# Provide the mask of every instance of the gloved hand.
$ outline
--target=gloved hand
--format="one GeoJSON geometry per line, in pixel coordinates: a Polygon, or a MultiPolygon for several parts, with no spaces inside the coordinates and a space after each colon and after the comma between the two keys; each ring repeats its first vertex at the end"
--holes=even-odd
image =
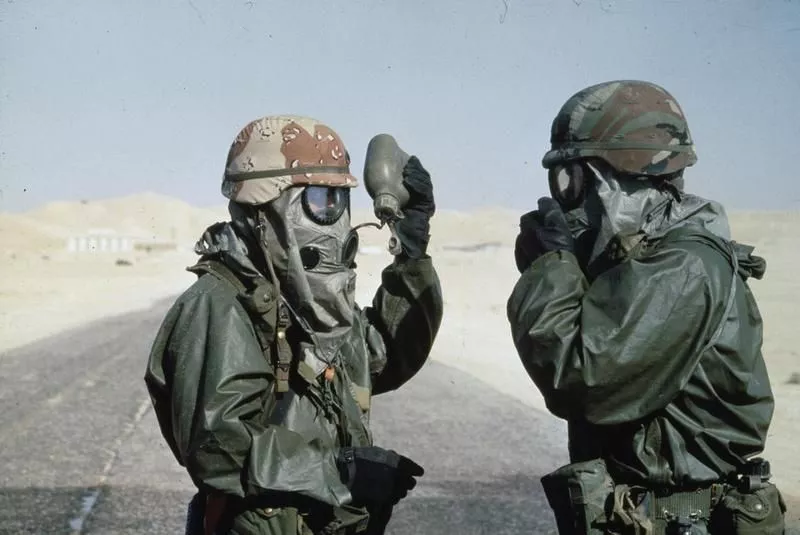
{"type": "Polygon", "coordinates": [[[397,222],[395,228],[401,243],[403,254],[410,258],[420,258],[426,254],[429,237],[429,221],[435,212],[435,205],[431,178],[416,156],[411,156],[403,170],[403,183],[410,195],[409,200],[403,210],[404,218],[397,222]]]}
{"type": "Polygon", "coordinates": [[[522,273],[539,257],[549,252],[557,250],[566,250],[575,253],[574,241],[563,212],[557,202],[547,196],[538,200],[538,209],[524,214],[520,219],[520,232],[516,240],[515,249],[515,259],[518,270],[522,273]]]}
{"type": "Polygon", "coordinates": [[[395,504],[407,495],[408,491],[416,486],[416,478],[424,474],[423,468],[410,459],[393,451],[374,446],[342,448],[337,457],[337,464],[343,480],[350,490],[355,505],[374,505],[395,504]]]}

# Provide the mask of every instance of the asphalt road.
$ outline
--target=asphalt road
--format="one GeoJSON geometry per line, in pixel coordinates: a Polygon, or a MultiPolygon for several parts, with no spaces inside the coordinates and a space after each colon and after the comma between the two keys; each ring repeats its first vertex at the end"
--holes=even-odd
{"type": "MultiPolygon", "coordinates": [[[[182,534],[186,503],[194,492],[190,481],[171,456],[158,431],[142,379],[149,346],[170,301],[166,301],[147,311],[110,319],[0,355],[0,534],[182,534]]],[[[563,426],[543,413],[534,410],[463,373],[432,362],[401,390],[376,398],[372,419],[376,442],[414,458],[427,469],[414,492],[396,508],[388,533],[395,535],[458,533],[464,535],[554,533],[554,524],[539,483],[539,476],[566,462],[563,426]]]]}

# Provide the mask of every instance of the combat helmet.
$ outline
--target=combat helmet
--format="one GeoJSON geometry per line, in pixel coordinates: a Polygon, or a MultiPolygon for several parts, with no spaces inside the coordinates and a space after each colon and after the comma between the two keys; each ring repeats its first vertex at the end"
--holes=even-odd
{"type": "Polygon", "coordinates": [[[633,80],[617,80],[591,86],[580,91],[567,100],[553,121],[551,131],[551,149],[543,156],[542,165],[549,169],[572,160],[587,158],[601,158],[620,173],[655,176],[672,174],[696,163],[697,159],[688,126],[682,110],[673,96],[660,86],[649,82],[633,80]]]}
{"type": "Polygon", "coordinates": [[[350,172],[350,156],[338,134],[329,127],[316,119],[294,115],[264,116],[247,124],[238,134],[229,149],[221,189],[223,195],[234,202],[252,205],[264,204],[273,200],[289,187],[305,185],[348,188],[358,186],[358,181],[350,172]]]}

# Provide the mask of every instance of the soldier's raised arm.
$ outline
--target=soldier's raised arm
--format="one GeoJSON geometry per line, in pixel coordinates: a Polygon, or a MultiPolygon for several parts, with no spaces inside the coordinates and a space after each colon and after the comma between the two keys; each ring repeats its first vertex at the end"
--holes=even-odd
{"type": "Polygon", "coordinates": [[[436,210],[431,176],[416,156],[406,156],[388,135],[378,135],[371,142],[366,156],[364,178],[368,190],[375,201],[376,213],[381,214],[382,200],[388,197],[390,201],[400,197],[404,202],[395,202],[387,211],[402,210],[402,219],[389,219],[399,241],[393,262],[382,271],[380,285],[370,306],[363,311],[372,335],[367,337],[375,360],[378,364],[373,370],[373,395],[397,389],[420,370],[428,358],[442,320],[443,302],[440,282],[431,257],[427,253],[430,231],[430,220],[436,210]]]}

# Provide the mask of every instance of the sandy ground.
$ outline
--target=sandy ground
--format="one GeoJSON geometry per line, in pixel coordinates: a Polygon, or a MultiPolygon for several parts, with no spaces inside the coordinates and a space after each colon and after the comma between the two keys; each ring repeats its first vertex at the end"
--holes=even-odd
{"type": "MultiPolygon", "coordinates": [[[[195,260],[190,246],[206,225],[225,218],[225,209],[197,210],[179,201],[154,195],[139,196],[87,204],[57,203],[27,214],[13,215],[0,213],[0,235],[4,245],[0,266],[0,352],[101,318],[147,307],[160,298],[178,293],[195,279],[184,268],[195,260]],[[70,253],[64,249],[67,238],[98,226],[158,241],[176,243],[172,252],[70,253]],[[117,260],[125,258],[131,265],[117,265],[117,260]]],[[[543,409],[541,396],[526,375],[513,348],[505,315],[505,302],[518,276],[513,263],[513,243],[519,214],[501,209],[487,209],[468,214],[440,211],[433,221],[431,252],[441,276],[445,299],[445,318],[432,357],[464,371],[528,405],[543,409]]],[[[794,456],[794,441],[800,434],[800,386],[789,379],[800,370],[794,334],[796,327],[794,308],[800,293],[800,282],[792,276],[799,252],[794,231],[800,223],[800,213],[762,213],[730,214],[735,239],[753,245],[769,262],[765,279],[750,283],[765,320],[764,350],[777,401],[765,455],[771,460],[776,481],[787,495],[800,497],[800,464],[794,456]]],[[[362,253],[359,257],[359,303],[367,304],[379,282],[381,269],[392,259],[385,249],[387,230],[365,229],[362,233],[362,253]]],[[[354,213],[354,223],[366,220],[367,212],[354,213]]]]}

